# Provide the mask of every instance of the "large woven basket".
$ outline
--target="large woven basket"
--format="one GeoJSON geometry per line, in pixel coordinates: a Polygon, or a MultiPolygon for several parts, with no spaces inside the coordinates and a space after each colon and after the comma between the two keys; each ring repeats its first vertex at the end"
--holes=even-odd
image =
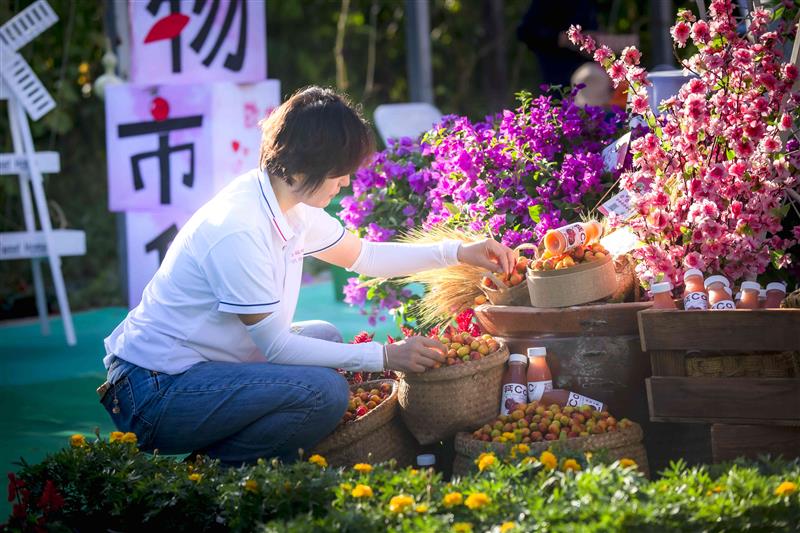
{"type": "Polygon", "coordinates": [[[527,284],[531,305],[535,307],[546,308],[557,308],[583,304],[606,298],[614,294],[617,288],[617,275],[614,264],[609,255],[598,261],[580,264],[572,267],[560,270],[541,271],[528,269],[527,274],[527,284]]]}
{"type": "Polygon", "coordinates": [[[393,380],[375,380],[351,386],[352,391],[360,387],[369,390],[387,382],[392,384],[392,391],[388,398],[370,412],[356,420],[342,424],[315,447],[312,453],[318,453],[324,457],[331,466],[350,466],[357,463],[377,463],[395,459],[401,467],[413,465],[418,446],[398,416],[398,383],[393,380]]]}
{"type": "Polygon", "coordinates": [[[685,361],[686,374],[690,377],[756,377],[779,378],[800,376],[800,353],[788,351],[776,353],[723,355],[715,356],[686,356],[685,361]]]}
{"type": "Polygon", "coordinates": [[[502,342],[498,350],[477,361],[430,370],[420,374],[406,374],[401,376],[399,387],[399,402],[402,419],[415,438],[423,445],[432,444],[451,437],[460,431],[467,431],[479,426],[498,415],[500,407],[502,378],[509,355],[508,349],[502,342]]]}
{"type": "MultiPolygon", "coordinates": [[[[609,459],[616,460],[627,458],[635,461],[640,471],[649,477],[649,467],[645,448],[642,442],[643,438],[643,431],[638,424],[633,423],[630,427],[619,431],[555,441],[536,442],[528,444],[532,454],[538,455],[547,449],[560,447],[580,452],[606,450],[609,459]]],[[[455,449],[456,455],[453,468],[453,474],[462,476],[477,470],[475,461],[483,452],[493,452],[499,457],[504,457],[509,451],[512,444],[480,441],[474,438],[471,433],[464,432],[456,434],[455,443],[455,449]]]]}

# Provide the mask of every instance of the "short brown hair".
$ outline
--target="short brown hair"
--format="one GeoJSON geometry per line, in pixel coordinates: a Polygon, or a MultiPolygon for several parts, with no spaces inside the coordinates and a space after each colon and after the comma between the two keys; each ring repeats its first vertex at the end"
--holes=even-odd
{"type": "Polygon", "coordinates": [[[298,91],[261,122],[262,136],[260,151],[260,167],[270,175],[284,180],[290,185],[294,185],[294,177],[303,176],[300,192],[313,192],[328,178],[354,173],[375,149],[375,143],[371,128],[363,118],[358,108],[354,107],[345,96],[337,94],[333,89],[311,86],[298,91]]]}

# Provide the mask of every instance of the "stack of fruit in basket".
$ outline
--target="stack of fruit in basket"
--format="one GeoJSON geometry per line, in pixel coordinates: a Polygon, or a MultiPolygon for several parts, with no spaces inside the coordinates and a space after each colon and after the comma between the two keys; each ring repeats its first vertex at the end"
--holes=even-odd
{"type": "Polygon", "coordinates": [[[540,257],[531,263],[531,269],[538,271],[560,270],[578,265],[578,264],[589,263],[602,260],[610,254],[600,243],[595,243],[588,245],[583,245],[558,255],[553,255],[550,251],[546,250],[542,253],[540,257]]]}
{"type": "MultiPolygon", "coordinates": [[[[525,281],[525,273],[531,260],[524,256],[520,256],[517,260],[515,267],[511,273],[498,273],[494,275],[505,284],[506,288],[517,286],[525,281]]],[[[499,288],[490,277],[486,276],[481,279],[482,285],[487,288],[496,290],[499,288]]]]}
{"type": "Polygon", "coordinates": [[[356,420],[364,416],[377,407],[392,394],[392,383],[384,382],[379,387],[368,390],[359,387],[355,391],[351,390],[350,394],[350,398],[347,409],[341,422],[346,423],[356,420]]]}
{"type": "MultiPolygon", "coordinates": [[[[490,334],[485,334],[478,336],[474,336],[467,332],[446,332],[438,338],[447,348],[446,357],[446,365],[450,366],[478,360],[491,353],[496,352],[499,348],[499,343],[490,334]]],[[[443,365],[437,363],[433,368],[438,368],[443,365]]]]}
{"type": "Polygon", "coordinates": [[[537,401],[526,404],[519,404],[507,415],[501,415],[494,421],[483,426],[472,433],[474,439],[490,442],[509,443],[526,443],[557,440],[581,437],[624,430],[632,425],[631,421],[625,418],[618,421],[606,411],[599,411],[588,405],[577,407],[567,406],[563,407],[556,404],[544,405],[537,401]]]}

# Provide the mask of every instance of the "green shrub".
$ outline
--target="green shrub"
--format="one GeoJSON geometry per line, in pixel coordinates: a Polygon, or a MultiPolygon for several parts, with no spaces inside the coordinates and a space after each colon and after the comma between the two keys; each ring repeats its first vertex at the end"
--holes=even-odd
{"type": "Polygon", "coordinates": [[[227,468],[203,457],[192,463],[138,452],[133,434],[114,433],[110,442],[98,438],[91,443],[76,435],[69,446],[34,465],[23,464],[18,475],[10,474],[9,497],[17,503],[6,527],[9,531],[35,530],[39,525],[54,531],[134,530],[303,532],[308,531],[593,531],[796,531],[800,522],[800,462],[766,460],[689,468],[683,463],[674,464],[656,480],[650,482],[625,460],[605,464],[600,453],[588,457],[554,451],[551,455],[529,456],[525,447],[502,459],[488,454],[480,464],[482,472],[448,481],[431,470],[397,469],[393,463],[342,469],[329,468],[319,455],[290,465],[261,460],[254,466],[227,468]]]}

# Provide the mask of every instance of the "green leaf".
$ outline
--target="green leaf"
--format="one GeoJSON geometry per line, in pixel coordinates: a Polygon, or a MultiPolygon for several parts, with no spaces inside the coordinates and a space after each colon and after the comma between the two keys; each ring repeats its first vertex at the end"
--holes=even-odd
{"type": "Polygon", "coordinates": [[[446,209],[453,215],[457,215],[459,214],[459,210],[453,203],[449,202],[444,202],[443,204],[446,209]]]}
{"type": "Polygon", "coordinates": [[[539,204],[535,204],[528,207],[528,212],[530,217],[532,221],[538,224],[540,222],[543,209],[543,206],[539,204]]]}

